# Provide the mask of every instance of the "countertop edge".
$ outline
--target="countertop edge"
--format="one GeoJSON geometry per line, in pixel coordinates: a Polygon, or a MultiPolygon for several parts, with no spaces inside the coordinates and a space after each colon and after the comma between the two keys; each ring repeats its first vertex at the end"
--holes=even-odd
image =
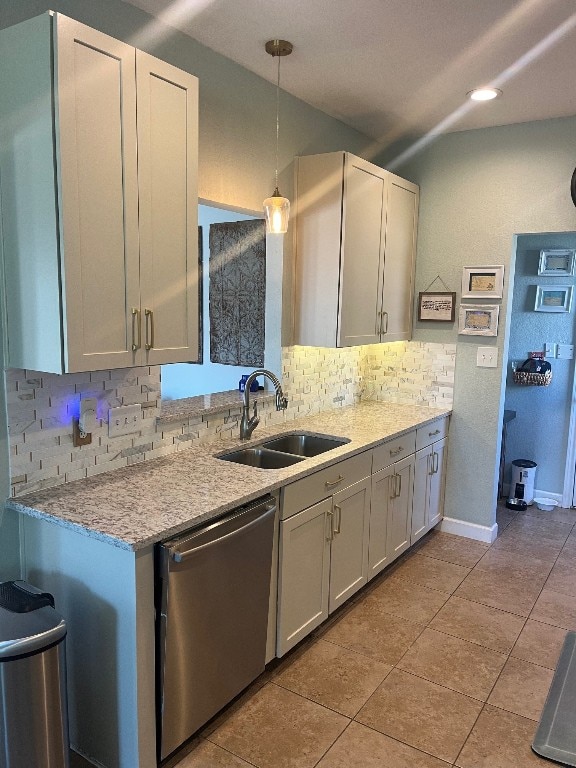
{"type": "MultiPolygon", "coordinates": [[[[393,432],[360,442],[349,442],[333,450],[312,458],[315,462],[311,465],[305,460],[282,470],[260,470],[253,468],[245,468],[250,472],[267,473],[257,475],[262,481],[252,490],[214,506],[204,512],[138,539],[125,535],[114,535],[99,529],[96,525],[88,526],[26,503],[26,496],[8,498],[6,508],[35,518],[44,520],[127,551],[137,552],[166,539],[216,518],[235,508],[281,488],[348,458],[372,449],[381,444],[452,414],[452,408],[429,407],[433,411],[428,418],[418,419],[414,423],[393,432]]],[[[120,479],[129,470],[166,466],[176,457],[186,458],[187,453],[191,459],[196,455],[214,458],[235,448],[214,442],[181,450],[174,454],[131,467],[119,469],[98,476],[102,481],[120,479]]],[[[269,427],[247,444],[256,446],[278,434],[302,433],[315,434],[326,434],[320,430],[307,427],[303,419],[269,427]]],[[[87,480],[80,480],[54,489],[54,493],[61,494],[67,489],[76,489],[87,480]]],[[[340,434],[330,433],[335,436],[347,438],[344,428],[340,434]]],[[[334,411],[317,414],[318,418],[329,413],[334,418],[334,411]]],[[[50,494],[49,490],[42,495],[50,494]]]]}

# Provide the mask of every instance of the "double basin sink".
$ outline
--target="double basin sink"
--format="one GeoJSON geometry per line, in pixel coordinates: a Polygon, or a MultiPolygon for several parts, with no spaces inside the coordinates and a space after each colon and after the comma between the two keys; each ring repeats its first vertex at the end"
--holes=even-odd
{"type": "Polygon", "coordinates": [[[263,469],[278,469],[293,465],[307,458],[319,455],[349,442],[350,440],[331,436],[290,433],[273,438],[257,446],[242,448],[216,457],[220,459],[263,469]]]}

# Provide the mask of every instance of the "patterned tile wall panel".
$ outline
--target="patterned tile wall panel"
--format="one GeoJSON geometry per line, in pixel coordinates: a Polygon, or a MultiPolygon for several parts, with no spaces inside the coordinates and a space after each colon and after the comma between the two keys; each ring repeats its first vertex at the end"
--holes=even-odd
{"type": "MultiPolygon", "coordinates": [[[[116,468],[168,455],[196,443],[213,441],[238,435],[241,409],[236,407],[214,414],[198,415],[170,423],[157,423],[160,407],[160,366],[58,376],[31,371],[10,369],[6,373],[10,441],[12,496],[69,482],[116,468]],[[141,403],[143,416],[138,434],[113,438],[108,437],[108,408],[135,403],[141,403]],[[72,443],[72,423],[79,410],[80,396],[97,398],[97,423],[89,446],[74,447],[72,443]]],[[[338,350],[303,347],[288,347],[283,350],[283,379],[290,406],[285,412],[276,412],[272,404],[262,404],[260,411],[261,425],[279,424],[322,411],[354,404],[363,399],[388,400],[392,402],[451,405],[456,345],[426,344],[409,342],[338,350]]]]}

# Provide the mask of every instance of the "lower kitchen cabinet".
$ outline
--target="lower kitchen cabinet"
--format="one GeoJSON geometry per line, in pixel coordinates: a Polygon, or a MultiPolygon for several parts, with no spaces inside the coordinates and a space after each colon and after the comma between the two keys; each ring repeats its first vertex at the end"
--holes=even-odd
{"type": "Polygon", "coordinates": [[[282,655],[323,622],[328,616],[330,557],[330,541],[332,534],[332,498],[330,497],[280,522],[280,553],[278,583],[278,609],[277,656],[282,655]]]}
{"type": "Polygon", "coordinates": [[[323,622],[329,615],[367,582],[368,570],[368,543],[371,485],[369,476],[332,496],[280,522],[280,554],[278,588],[278,619],[277,653],[280,657],[323,622]]]}
{"type": "Polygon", "coordinates": [[[387,534],[387,545],[390,561],[395,559],[409,548],[410,544],[411,522],[413,495],[413,486],[415,461],[414,456],[409,456],[394,465],[394,485],[392,489],[392,495],[387,534]]]}
{"type": "Polygon", "coordinates": [[[419,539],[442,519],[445,481],[445,468],[447,440],[442,439],[416,452],[413,501],[411,544],[415,543],[419,539]]]}
{"type": "Polygon", "coordinates": [[[333,530],[331,544],[331,555],[329,585],[329,613],[335,610],[367,582],[367,575],[371,487],[370,476],[333,496],[333,530]]]}

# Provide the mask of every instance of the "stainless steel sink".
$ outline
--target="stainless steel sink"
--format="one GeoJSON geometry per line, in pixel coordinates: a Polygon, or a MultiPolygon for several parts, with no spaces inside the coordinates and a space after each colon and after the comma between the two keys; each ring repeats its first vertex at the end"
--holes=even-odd
{"type": "Polygon", "coordinates": [[[346,444],[350,440],[328,436],[320,436],[304,434],[287,434],[263,443],[263,447],[276,451],[304,457],[312,457],[346,444]]]}
{"type": "Polygon", "coordinates": [[[237,450],[223,455],[217,456],[217,458],[228,461],[246,465],[263,469],[277,469],[286,467],[302,461],[304,457],[289,454],[271,450],[263,447],[252,447],[237,450]]]}

